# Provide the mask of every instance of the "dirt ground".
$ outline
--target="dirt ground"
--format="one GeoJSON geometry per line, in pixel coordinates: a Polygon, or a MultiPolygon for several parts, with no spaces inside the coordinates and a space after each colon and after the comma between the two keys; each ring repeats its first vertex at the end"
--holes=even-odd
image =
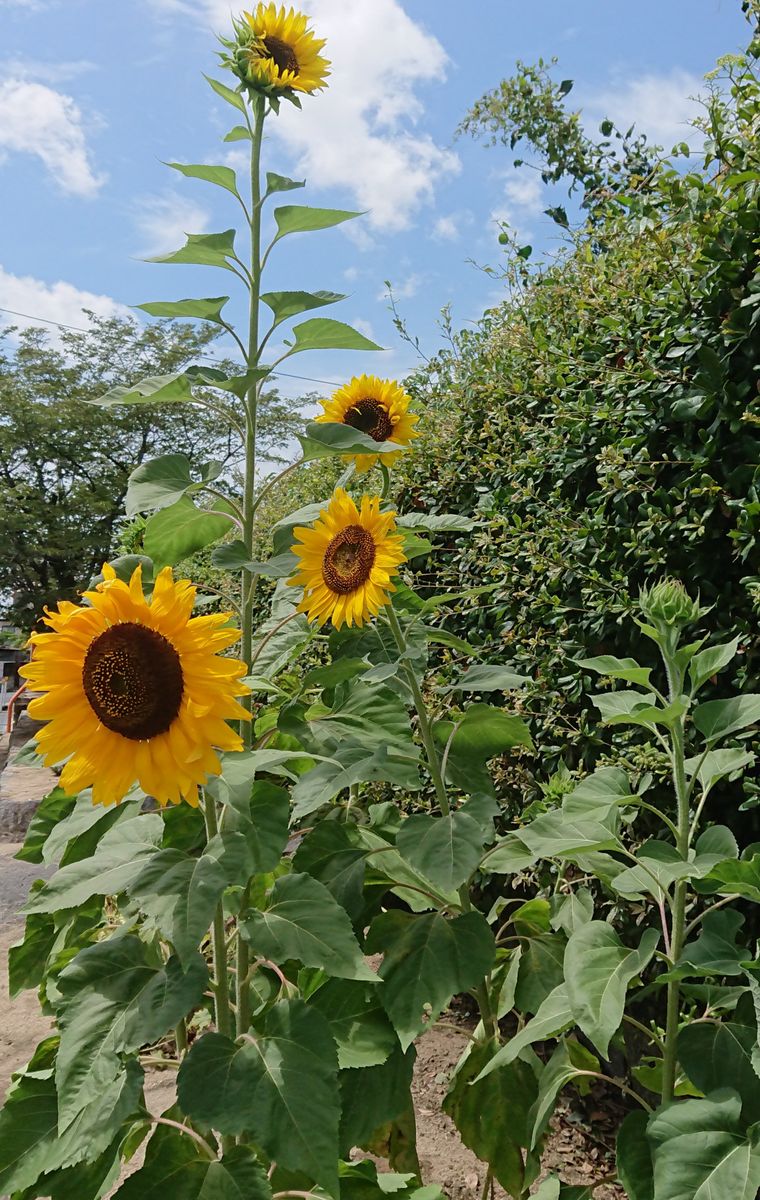
{"type": "MultiPolygon", "coordinates": [[[[466,1045],[467,1031],[447,1016],[419,1042],[414,1088],[419,1154],[425,1178],[440,1184],[450,1200],[473,1200],[480,1197],[486,1169],[461,1143],[452,1121],[439,1111],[449,1075],[466,1045]]],[[[0,926],[0,1097],[5,1093],[12,1071],[27,1061],[39,1041],[49,1032],[49,1022],[40,1014],[35,992],[25,992],[11,1003],[7,988],[7,955],[9,946],[21,936],[22,926],[15,921],[0,926]]],[[[598,1140],[583,1132],[578,1117],[566,1105],[555,1120],[545,1155],[546,1170],[560,1173],[567,1182],[586,1185],[608,1175],[611,1170],[605,1147],[609,1144],[608,1116],[602,1111],[590,1115],[601,1124],[598,1140]]],[[[150,1111],[159,1116],[173,1101],[173,1079],[165,1072],[152,1072],[147,1077],[146,1100],[150,1111]]],[[[595,1191],[595,1200],[618,1200],[623,1191],[606,1184],[595,1191]]],[[[0,856],[0,873],[7,864],[7,853],[0,856]]],[[[494,1196],[502,1197],[506,1194],[497,1186],[494,1196]]],[[[133,1171],[140,1163],[139,1157],[130,1166],[133,1171]]]]}

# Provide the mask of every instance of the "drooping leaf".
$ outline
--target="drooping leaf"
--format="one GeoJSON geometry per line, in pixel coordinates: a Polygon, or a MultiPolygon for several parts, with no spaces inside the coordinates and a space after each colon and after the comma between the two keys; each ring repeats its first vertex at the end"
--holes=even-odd
{"type": "Polygon", "coordinates": [[[201,999],[209,978],[206,965],[199,953],[183,969],[176,957],[160,967],[150,959],[145,945],[133,934],[96,943],[80,952],[58,977],[58,1021],[61,1039],[56,1066],[56,1083],[59,1099],[59,1125],[63,1129],[99,1090],[111,1083],[120,1070],[120,1056],[156,1040],[175,1026],[201,999]]]}
{"type": "Polygon", "coordinates": [[[525,1190],[524,1151],[530,1140],[529,1114],[537,1098],[537,1081],[533,1068],[524,1062],[514,1061],[491,1072],[484,1069],[494,1061],[495,1043],[490,1042],[475,1043],[457,1070],[443,1104],[443,1109],[453,1120],[465,1145],[482,1161],[488,1163],[497,1181],[513,1196],[523,1195],[525,1190]]]}
{"type": "Polygon", "coordinates": [[[753,1055],[758,1038],[754,1008],[751,996],[746,993],[734,1012],[720,1021],[694,1022],[682,1026],[678,1034],[677,1047],[678,1060],[692,1082],[701,1092],[708,1094],[724,1087],[730,1087],[740,1094],[742,1102],[742,1118],[749,1125],[760,1119],[760,1080],[753,1063],[753,1055]]]}
{"type": "Polygon", "coordinates": [[[722,1089],[706,1099],[689,1099],[664,1106],[649,1121],[646,1135],[653,1148],[654,1178],[654,1196],[659,1200],[743,1200],[754,1200],[760,1184],[760,1128],[756,1125],[748,1129],[741,1118],[741,1099],[732,1089],[722,1089]]]}
{"type": "Polygon", "coordinates": [[[709,791],[720,779],[734,774],[753,764],[755,760],[755,755],[748,751],[736,748],[713,750],[686,760],[685,765],[687,774],[690,778],[696,771],[703,790],[709,791]]]}
{"type": "Polygon", "coordinates": [[[590,816],[573,818],[565,811],[552,811],[542,814],[529,824],[520,828],[517,835],[533,857],[562,857],[595,850],[616,849],[619,845],[616,829],[618,822],[611,820],[609,825],[590,816]]]}
{"type": "Polygon", "coordinates": [[[222,310],[230,298],[226,296],[173,301],[148,302],[135,306],[150,315],[159,318],[191,318],[223,325],[222,310]]]}
{"type": "Polygon", "coordinates": [[[561,983],[547,996],[531,1019],[501,1047],[497,1050],[496,1054],[483,1065],[478,1079],[503,1066],[507,1066],[516,1060],[525,1047],[559,1035],[575,1022],[565,984],[561,983]]]}
{"type": "MultiPolygon", "coordinates": [[[[382,1127],[401,1117],[411,1104],[411,1092],[412,1073],[416,1054],[412,1045],[403,1053],[396,1041],[396,1048],[386,1061],[379,1065],[341,1071],[339,1075],[339,1083],[342,1108],[340,1131],[340,1146],[342,1155],[347,1155],[354,1146],[368,1146],[382,1127]]],[[[345,1185],[341,1183],[341,1195],[343,1199],[345,1185]]]]}
{"type": "MultiPolygon", "coordinates": [[[[249,875],[267,873],[275,869],[287,844],[290,813],[289,796],[285,789],[265,780],[255,780],[253,770],[247,775],[244,763],[236,774],[232,765],[235,760],[231,757],[224,762],[225,778],[215,781],[214,794],[234,809],[226,821],[226,829],[244,835],[246,846],[246,870],[249,875]]],[[[252,751],[251,758],[261,752],[252,751]]]]}
{"type": "Polygon", "coordinates": [[[472,692],[507,691],[522,687],[529,681],[528,677],[517,674],[505,667],[487,664],[474,664],[466,670],[459,680],[449,685],[445,690],[472,692]]]}
{"type": "Polygon", "coordinates": [[[569,892],[566,896],[557,898],[558,902],[552,911],[551,924],[553,929],[562,929],[569,937],[583,925],[587,924],[593,917],[594,905],[593,895],[589,889],[581,887],[569,892]]]}
{"type": "Polygon", "coordinates": [[[596,657],[572,660],[580,667],[585,670],[592,671],[602,676],[613,678],[618,678],[645,688],[650,684],[651,669],[641,667],[633,658],[619,659],[610,655],[602,655],[596,657]]]}
{"type": "Polygon", "coordinates": [[[339,349],[363,351],[378,351],[384,349],[348,324],[328,318],[313,318],[293,327],[294,340],[285,357],[309,350],[326,350],[339,349]]]}
{"type": "Polygon", "coordinates": [[[421,784],[417,762],[415,758],[389,753],[387,746],[383,745],[369,749],[358,741],[346,741],[328,762],[322,762],[299,778],[291,793],[294,819],[300,819],[316,811],[352,784],[377,780],[392,782],[408,790],[419,790],[421,784]]]}
{"type": "Polygon", "coordinates": [[[567,941],[563,933],[545,933],[523,938],[522,943],[522,952],[515,997],[518,1010],[528,1013],[538,1013],[552,992],[563,982],[563,965],[567,941]]]}
{"type": "Polygon", "coordinates": [[[218,512],[205,511],[197,508],[189,497],[183,496],[180,500],[153,514],[146,524],[143,537],[144,550],[158,566],[175,565],[230,531],[231,518],[218,512]]]}
{"type": "Polygon", "coordinates": [[[345,909],[352,921],[358,920],[364,908],[363,890],[365,875],[365,853],[351,836],[347,825],[326,819],[315,826],[301,842],[293,858],[294,870],[308,874],[324,885],[339,904],[345,909]]]}
{"type": "Polygon", "coordinates": [[[296,873],[276,879],[265,910],[257,910],[244,922],[243,932],[257,954],[280,964],[296,958],[306,966],[324,969],[329,974],[343,978],[376,981],[376,977],[364,960],[347,915],[325,886],[309,875],[296,873]]]}
{"type": "Polygon", "coordinates": [[[491,792],[492,783],[485,765],[493,757],[517,746],[532,748],[532,742],[527,726],[519,717],[512,716],[495,707],[484,704],[472,704],[466,709],[463,717],[456,723],[447,720],[437,721],[434,726],[434,734],[437,742],[443,747],[448,745],[447,774],[453,784],[470,793],[474,791],[491,792]]]}
{"type": "Polygon", "coordinates": [[[340,1111],[337,1081],[337,1056],[329,1025],[321,1014],[298,999],[279,1002],[266,1013],[261,1030],[252,1034],[252,1040],[238,1044],[217,1033],[206,1034],[194,1042],[178,1073],[178,1096],[181,1109],[191,1118],[231,1136],[246,1132],[284,1169],[304,1172],[331,1195],[337,1196],[338,1127],[340,1111]]]}
{"type": "Polygon", "coordinates": [[[715,893],[729,895],[740,895],[760,904],[760,852],[745,860],[727,859],[715,865],[705,877],[694,882],[695,891],[705,894],[715,893]]]}
{"type": "Polygon", "coordinates": [[[584,925],[570,937],[566,950],[564,967],[567,993],[576,1022],[604,1058],[608,1057],[610,1039],[622,1022],[628,983],[643,971],[652,958],[660,937],[657,929],[648,929],[643,933],[638,949],[630,950],[624,946],[611,926],[603,921],[591,921],[584,925]]]}
{"type": "Polygon", "coordinates": [[[437,818],[426,814],[412,815],[403,822],[399,830],[396,843],[399,853],[417,870],[445,891],[453,891],[467,880],[477,868],[482,854],[483,839],[479,824],[472,818],[459,810],[437,818]]]}
{"type": "Polygon", "coordinates": [[[599,1071],[599,1062],[591,1052],[572,1038],[562,1038],[540,1075],[538,1096],[529,1116],[530,1134],[529,1145],[531,1149],[535,1148],[542,1138],[555,1107],[559,1094],[564,1087],[575,1078],[584,1073],[599,1071]]]}
{"type": "Polygon", "coordinates": [[[329,291],[321,290],[313,293],[302,291],[286,291],[263,293],[260,300],[269,307],[273,313],[275,327],[284,321],[305,311],[329,305],[346,299],[345,295],[329,291]]]}
{"type": "MultiPolygon", "coordinates": [[[[320,208],[305,206],[289,205],[274,209],[274,216],[277,227],[277,234],[274,240],[278,241],[289,234],[319,230],[331,227],[362,215],[361,212],[320,208]]],[[[269,191],[286,190],[282,185],[274,189],[269,179],[281,181],[284,177],[268,176],[269,191]]],[[[297,187],[302,186],[288,179],[287,184],[297,187]]]]}
{"type": "Polygon", "coordinates": [[[676,965],[676,970],[682,974],[735,975],[742,974],[742,964],[748,957],[748,951],[736,943],[737,934],[745,919],[740,913],[730,910],[707,912],[701,923],[700,933],[696,939],[685,946],[680,960],[676,965]]]}
{"type": "Polygon", "coordinates": [[[618,1131],[616,1148],[617,1168],[620,1179],[624,1186],[629,1200],[654,1200],[654,1185],[651,1149],[646,1135],[648,1116],[642,1109],[637,1109],[627,1114],[618,1131]]]}
{"type": "Polygon", "coordinates": [[[475,911],[450,919],[437,912],[414,916],[396,910],[383,913],[372,922],[367,942],[368,953],[383,952],[384,958],[379,973],[384,982],[381,999],[405,1050],[424,1028],[435,1020],[454,994],[475,986],[491,966],[494,955],[493,937],[484,918],[475,911]]]}
{"type": "Polygon", "coordinates": [[[204,77],[210,86],[217,94],[242,113],[247,113],[245,102],[242,96],[239,92],[233,90],[223,83],[211,77],[204,74],[204,77]]]}
{"type": "Polygon", "coordinates": [[[127,886],[127,893],[137,909],[148,921],[148,927],[156,929],[173,947],[181,962],[189,963],[195,955],[201,940],[211,924],[216,906],[227,882],[224,872],[215,856],[207,852],[196,858],[175,849],[162,849],[148,860],[137,875],[127,886]]]}
{"type": "Polygon", "coordinates": [[[310,999],[309,1005],[321,1012],[329,1024],[338,1049],[338,1060],[341,1070],[378,1066],[385,1062],[398,1046],[398,1039],[380,1002],[378,987],[361,981],[334,978],[327,981],[310,999]]]}
{"type": "Polygon", "coordinates": [[[195,483],[192,476],[190,460],[183,454],[169,454],[142,463],[130,475],[125,503],[127,516],[132,517],[138,513],[167,507],[177,502],[195,483]]]}
{"type": "Polygon", "coordinates": [[[43,848],[51,832],[72,810],[76,802],[76,796],[69,796],[61,787],[55,787],[42,800],[33,815],[22,848],[13,856],[19,860],[39,864],[43,862],[43,848]]]}
{"type": "Polygon", "coordinates": [[[375,454],[381,457],[390,454],[398,454],[400,447],[397,442],[390,441],[376,442],[368,435],[348,425],[332,422],[309,422],[304,433],[297,436],[301,445],[303,461],[307,461],[330,457],[337,454],[353,455],[358,454],[375,454]]]}

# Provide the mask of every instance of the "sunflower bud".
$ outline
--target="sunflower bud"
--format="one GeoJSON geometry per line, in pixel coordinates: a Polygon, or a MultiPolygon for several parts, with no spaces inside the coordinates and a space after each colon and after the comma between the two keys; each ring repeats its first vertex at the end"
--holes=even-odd
{"type": "Polygon", "coordinates": [[[639,600],[640,607],[645,617],[658,629],[669,628],[682,629],[697,620],[702,612],[699,602],[691,599],[681,581],[666,577],[648,589],[641,589],[639,600]]]}

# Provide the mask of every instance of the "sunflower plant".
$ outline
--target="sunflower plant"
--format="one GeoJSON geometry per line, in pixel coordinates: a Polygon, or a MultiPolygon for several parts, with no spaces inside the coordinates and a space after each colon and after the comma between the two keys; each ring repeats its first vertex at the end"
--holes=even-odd
{"type": "MultiPolygon", "coordinates": [[[[52,1032],[15,1076],[0,1118],[0,1192],[20,1199],[172,1196],[189,1200],[404,1194],[432,1200],[417,1157],[411,1086],[416,1038],[430,1028],[455,993],[471,992],[481,1016],[477,1045],[499,1039],[496,942],[473,889],[498,810],[487,763],[506,750],[531,747],[527,727],[499,706],[464,700],[479,693],[510,693],[522,680],[492,663],[440,675],[427,658],[432,644],[468,657],[474,649],[445,633],[437,617],[455,595],[419,597],[403,580],[404,563],[431,550],[437,533],[465,533],[472,523],[457,515],[397,514],[390,504],[391,466],[413,443],[417,418],[400,383],[364,373],[337,389],[302,435],[299,461],[276,477],[258,478],[257,416],[262,387],[283,360],[315,348],[375,352],[381,348],[344,322],[313,313],[345,299],[335,291],[264,290],[264,270],[283,238],[334,228],[360,214],[290,203],[304,183],[263,168],[263,132],[283,101],[317,103],[330,71],[304,14],[263,3],[236,21],[219,57],[234,83],[208,78],[215,95],[234,110],[237,122],[225,137],[250,149],[250,178],[245,184],[229,166],[171,163],[180,174],[221,188],[243,214],[243,229],[188,236],[184,247],[155,261],[219,268],[247,297],[248,323],[241,333],[226,318],[227,295],[142,304],[152,317],[201,319],[228,331],[242,356],[236,374],[201,366],[109,390],[100,405],[197,403],[207,407],[241,439],[245,463],[243,490],[237,495],[216,462],[197,469],[180,453],[142,463],[129,478],[127,514],[143,514],[142,553],[107,562],[76,603],[60,602],[31,639],[30,713],[44,722],[36,752],[61,778],[37,811],[20,858],[59,867],[31,890],[24,936],[10,953],[10,993],[37,987],[52,1032]],[[255,561],[258,509],[286,473],[331,455],[345,468],[333,495],[276,523],[269,560],[255,561]],[[211,546],[214,565],[227,582],[208,613],[180,564],[211,546]],[[174,1101],[161,1112],[145,1099],[146,1071],[172,1081],[174,1101]],[[270,616],[256,624],[260,578],[274,584],[270,616]],[[379,1178],[372,1153],[386,1159],[392,1174],[379,1178]]],[[[456,1120],[494,1178],[517,1178],[458,1114],[456,1120]]],[[[536,1156],[514,1184],[524,1190],[537,1171],[536,1156]]]]}

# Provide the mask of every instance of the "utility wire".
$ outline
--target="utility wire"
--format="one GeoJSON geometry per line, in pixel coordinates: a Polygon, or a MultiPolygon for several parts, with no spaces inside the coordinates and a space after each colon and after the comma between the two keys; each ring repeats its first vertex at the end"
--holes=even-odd
{"type": "MultiPolygon", "coordinates": [[[[68,330],[85,334],[92,332],[91,330],[69,325],[55,320],[39,317],[9,309],[0,306],[0,312],[19,317],[37,323],[42,323],[68,330]]],[[[333,387],[341,387],[345,381],[340,382],[311,377],[280,371],[274,371],[270,374],[280,377],[295,379],[302,381],[322,384],[333,387]]],[[[195,357],[212,362],[224,361],[218,356],[200,354],[195,357]]],[[[406,368],[399,371],[399,376],[409,374],[414,368],[406,368]]]]}

